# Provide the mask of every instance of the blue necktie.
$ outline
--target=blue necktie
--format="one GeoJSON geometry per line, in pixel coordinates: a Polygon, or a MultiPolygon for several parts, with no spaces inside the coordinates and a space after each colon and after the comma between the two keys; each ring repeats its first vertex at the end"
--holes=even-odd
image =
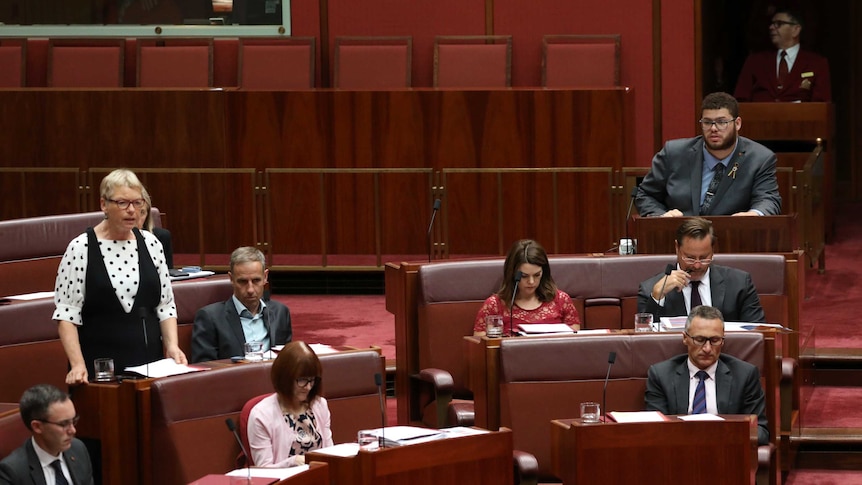
{"type": "Polygon", "coordinates": [[[62,469],[61,462],[59,459],[52,462],[50,466],[55,470],[55,485],[69,485],[69,483],[66,479],[64,475],[62,469]]]}
{"type": "Polygon", "coordinates": [[[705,371],[701,370],[694,375],[699,379],[695,392],[692,404],[692,410],[691,414],[704,414],[707,410],[706,404],[705,381],[708,377],[708,375],[705,371]]]}

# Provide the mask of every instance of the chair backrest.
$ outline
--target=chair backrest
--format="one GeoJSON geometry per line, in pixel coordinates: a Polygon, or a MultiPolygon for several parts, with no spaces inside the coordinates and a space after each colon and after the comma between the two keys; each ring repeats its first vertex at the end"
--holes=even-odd
{"type": "Polygon", "coordinates": [[[512,36],[436,36],[434,43],[434,87],[469,88],[492,88],[509,87],[511,83],[511,62],[512,36]]]}
{"type": "Polygon", "coordinates": [[[315,37],[287,37],[285,38],[241,38],[239,42],[238,65],[238,84],[240,89],[247,90],[300,90],[313,88],[315,76],[315,37]]]}
{"type": "Polygon", "coordinates": [[[26,86],[26,40],[22,39],[2,39],[0,42],[0,88],[16,88],[26,86]]]}
{"type": "Polygon", "coordinates": [[[178,335],[178,344],[180,348],[187,356],[191,356],[191,344],[195,315],[198,310],[209,304],[226,301],[233,293],[233,287],[227,275],[221,275],[202,279],[180,280],[172,284],[177,311],[178,335]]]}
{"type": "MultiPolygon", "coordinates": [[[[552,476],[550,426],[546,425],[552,420],[579,417],[578,403],[589,401],[601,402],[604,381],[608,368],[607,358],[610,351],[616,352],[617,358],[612,368],[607,389],[607,409],[617,411],[638,411],[644,409],[647,374],[649,366],[686,352],[680,333],[591,336],[553,338],[503,339],[500,349],[500,424],[512,429],[515,449],[534,454],[539,463],[540,477],[552,476]],[[546,423],[542,427],[535,423],[546,423]]],[[[722,352],[753,364],[761,370],[762,383],[765,379],[765,348],[763,335],[757,332],[728,333],[722,352]]],[[[770,431],[775,438],[775,417],[774,413],[770,417],[770,431]]],[[[774,394],[766,400],[775,400],[774,394]]]]}
{"type": "Polygon", "coordinates": [[[30,436],[30,432],[24,424],[18,409],[17,404],[5,404],[0,404],[0,459],[4,458],[24,443],[30,436]]]}
{"type": "MultiPolygon", "coordinates": [[[[248,423],[249,415],[253,407],[272,393],[267,393],[256,396],[245,403],[241,411],[239,418],[239,434],[245,450],[250,450],[248,435],[248,423]]],[[[249,455],[247,463],[242,454],[237,457],[237,468],[242,468],[248,466],[254,466],[254,461],[253,456],[249,455]]]]}
{"type": "Polygon", "coordinates": [[[123,86],[124,48],[125,43],[124,39],[50,39],[48,43],[48,87],[79,88],[118,88],[123,86]]]}
{"type": "Polygon", "coordinates": [[[411,87],[412,37],[335,37],[334,57],[333,87],[343,89],[366,90],[381,90],[407,88],[411,87]]]}
{"type": "Polygon", "coordinates": [[[620,35],[547,35],[543,37],[542,56],[542,85],[546,87],[568,88],[581,87],[614,87],[620,85],[620,35]]]}
{"type": "Polygon", "coordinates": [[[211,87],[213,83],[212,65],[213,53],[213,38],[172,38],[170,39],[139,39],[137,49],[137,86],[148,88],[204,88],[211,87]]]}

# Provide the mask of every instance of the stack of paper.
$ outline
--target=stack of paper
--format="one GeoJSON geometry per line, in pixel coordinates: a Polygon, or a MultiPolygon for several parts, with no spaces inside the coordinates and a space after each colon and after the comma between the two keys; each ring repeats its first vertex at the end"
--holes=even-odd
{"type": "Polygon", "coordinates": [[[554,323],[550,324],[519,324],[518,326],[522,333],[526,335],[553,334],[573,334],[574,332],[571,327],[563,323],[554,323]]]}

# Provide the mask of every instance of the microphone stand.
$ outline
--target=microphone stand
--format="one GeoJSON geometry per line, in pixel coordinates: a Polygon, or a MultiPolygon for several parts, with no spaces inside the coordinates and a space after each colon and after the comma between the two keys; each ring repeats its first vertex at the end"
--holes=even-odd
{"type": "Polygon", "coordinates": [[[252,462],[251,458],[241,440],[238,433],[236,425],[232,418],[227,418],[225,422],[229,430],[231,431],[239,445],[242,453],[245,457],[246,461],[247,477],[247,483],[250,485],[252,482],[250,469],[252,462]]]}
{"type": "Polygon", "coordinates": [[[514,336],[513,327],[513,311],[519,283],[522,278],[522,273],[516,269],[516,273],[514,277],[514,286],[510,308],[510,315],[509,336],[512,337],[514,336]]]}
{"type": "Polygon", "coordinates": [[[149,349],[147,328],[146,323],[146,317],[148,312],[145,307],[140,307],[140,315],[143,333],[145,346],[146,366],[146,377],[149,378],[149,358],[148,353],[149,349]]]}
{"type": "Polygon", "coordinates": [[[441,204],[441,201],[438,197],[433,204],[432,213],[429,225],[426,236],[428,249],[428,262],[430,263],[432,259],[432,230],[435,219],[436,214],[440,208],[441,204]]]}
{"type": "Polygon", "coordinates": [[[630,204],[629,204],[624,224],[625,240],[629,242],[629,250],[624,254],[636,254],[636,249],[634,245],[629,236],[629,226],[628,222],[630,217],[637,192],[639,186],[635,185],[632,190],[630,197],[630,204]]]}
{"type": "Polygon", "coordinates": [[[383,398],[382,387],[383,382],[381,373],[375,373],[374,377],[376,385],[378,389],[378,394],[380,403],[381,417],[381,432],[378,445],[381,449],[385,447],[385,429],[386,425],[385,412],[385,407],[383,398]]]}
{"type": "Polygon", "coordinates": [[[609,352],[608,361],[609,365],[604,383],[603,391],[602,404],[602,410],[604,410],[605,417],[607,415],[606,400],[606,392],[608,384],[610,372],[612,366],[615,362],[616,356],[616,352],[609,352]]]}

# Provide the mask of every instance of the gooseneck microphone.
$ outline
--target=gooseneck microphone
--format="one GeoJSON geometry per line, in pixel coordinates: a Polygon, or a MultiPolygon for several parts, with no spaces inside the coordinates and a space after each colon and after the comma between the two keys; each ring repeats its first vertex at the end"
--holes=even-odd
{"type": "Polygon", "coordinates": [[[510,308],[510,317],[509,332],[509,336],[514,336],[513,329],[513,313],[515,301],[515,298],[517,294],[519,282],[521,281],[522,277],[521,271],[516,270],[514,277],[514,286],[510,308]]]}
{"type": "Polygon", "coordinates": [[[140,307],[139,312],[143,333],[145,348],[144,354],[146,358],[146,377],[149,378],[149,360],[150,362],[149,352],[148,335],[146,322],[146,318],[148,314],[148,309],[145,307],[140,307]]]}
{"type": "Polygon", "coordinates": [[[662,300],[662,304],[660,305],[663,309],[666,303],[666,300],[664,296],[664,290],[666,286],[667,280],[674,268],[674,264],[668,264],[664,272],[665,276],[660,293],[660,300],[662,300]]]}
{"type": "Polygon", "coordinates": [[[432,240],[431,236],[436,214],[439,210],[441,206],[441,199],[437,198],[434,201],[429,225],[426,236],[427,241],[428,253],[428,262],[431,262],[432,258],[432,240]]]}
{"type": "Polygon", "coordinates": [[[602,404],[602,409],[607,416],[606,399],[606,392],[609,380],[609,377],[612,365],[615,363],[616,356],[616,352],[611,351],[608,357],[608,361],[609,365],[604,383],[603,391],[602,404]]]}
{"type": "MultiPolygon", "coordinates": [[[[629,226],[628,222],[631,215],[632,210],[633,206],[639,186],[640,185],[635,185],[632,190],[630,197],[630,201],[624,223],[624,227],[625,239],[631,243],[629,232],[629,226]]],[[[634,245],[630,244],[631,251],[629,253],[627,250],[626,254],[635,254],[636,252],[634,245]]]]}
{"type": "Polygon", "coordinates": [[[385,434],[386,420],[384,399],[383,390],[383,381],[381,373],[375,373],[374,377],[375,383],[378,389],[378,394],[380,403],[381,419],[381,434],[379,438],[379,448],[384,448],[385,440],[385,434]]]}
{"type": "Polygon", "coordinates": [[[248,472],[248,483],[251,484],[251,474],[250,469],[252,465],[252,460],[241,440],[239,434],[237,430],[237,427],[232,418],[227,418],[225,421],[228,428],[233,434],[236,440],[240,447],[242,453],[246,460],[246,468],[248,472]]]}

